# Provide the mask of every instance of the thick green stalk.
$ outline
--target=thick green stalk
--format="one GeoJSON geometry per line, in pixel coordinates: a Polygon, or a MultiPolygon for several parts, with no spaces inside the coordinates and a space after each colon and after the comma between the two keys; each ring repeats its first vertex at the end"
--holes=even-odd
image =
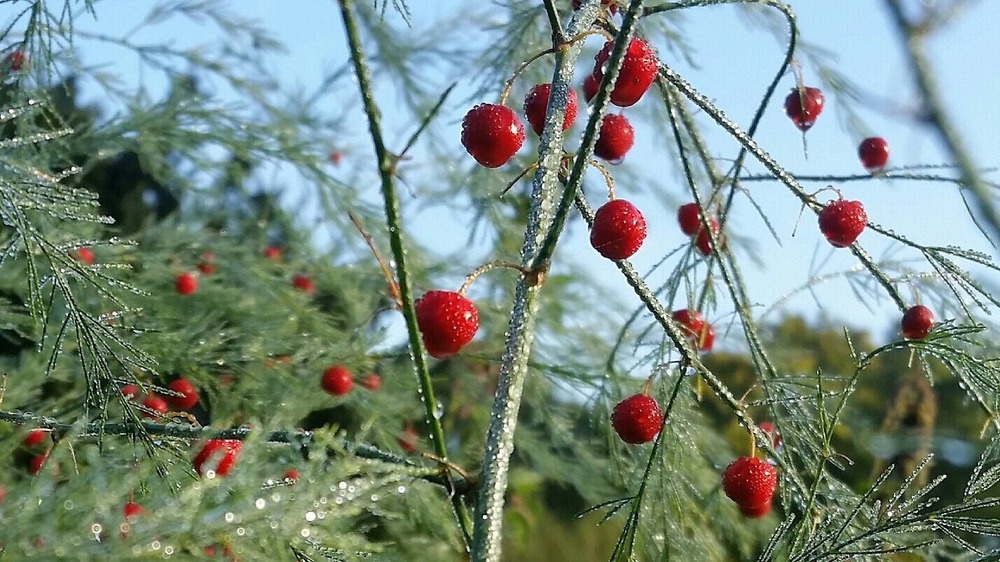
{"type": "MultiPolygon", "coordinates": [[[[510,460],[514,446],[514,436],[535,328],[539,292],[548,268],[548,260],[538,257],[549,256],[570,208],[566,206],[555,212],[563,153],[563,122],[567,97],[571,86],[576,61],[582,48],[582,42],[557,45],[549,108],[540,141],[538,167],[534,176],[530,211],[521,253],[522,264],[533,274],[523,276],[517,284],[491,417],[480,475],[471,553],[473,562],[498,562],[501,556],[504,497],[506,493],[510,460]]],[[[590,28],[600,9],[597,0],[589,0],[577,13],[568,30],[567,36],[573,37],[590,28]]],[[[546,11],[556,13],[552,0],[545,0],[546,11]]]]}
{"type": "MultiPolygon", "coordinates": [[[[418,328],[403,243],[399,200],[395,190],[394,177],[395,157],[387,151],[380,126],[380,114],[374,99],[374,92],[362,49],[357,26],[351,11],[352,0],[338,0],[340,7],[348,43],[377,159],[391,249],[396,268],[396,280],[399,286],[402,307],[415,369],[435,454],[444,461],[448,456],[444,433],[436,412],[437,404],[418,328]]],[[[468,511],[460,496],[452,489],[450,494],[452,506],[467,544],[471,527],[468,511]]],[[[441,468],[447,472],[449,467],[444,463],[441,468]]]]}

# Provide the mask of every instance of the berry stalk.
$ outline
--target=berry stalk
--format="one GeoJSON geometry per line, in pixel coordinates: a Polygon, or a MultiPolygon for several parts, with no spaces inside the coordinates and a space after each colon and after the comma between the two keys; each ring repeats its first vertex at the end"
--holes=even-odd
{"type": "MultiPolygon", "coordinates": [[[[568,205],[562,205],[556,211],[556,198],[563,157],[563,128],[564,112],[582,42],[572,42],[555,49],[555,70],[551,84],[549,107],[564,109],[548,112],[540,139],[538,166],[534,176],[530,209],[521,256],[525,269],[534,274],[522,276],[516,287],[500,369],[480,473],[471,556],[472,562],[498,562],[501,558],[504,496],[506,491],[515,431],[535,328],[539,293],[549,257],[569,211],[568,205]]],[[[592,0],[576,13],[566,33],[572,38],[591,27],[599,12],[599,2],[592,0]]],[[[555,12],[553,0],[545,0],[546,11],[555,12]]],[[[594,122],[593,117],[588,128],[593,145],[594,122]]],[[[641,0],[633,0],[633,4],[641,4],[641,0]]]]}
{"type": "MultiPolygon", "coordinates": [[[[390,247],[395,261],[399,295],[416,373],[435,454],[443,460],[448,456],[444,433],[439,419],[435,414],[436,400],[417,322],[402,236],[399,199],[396,193],[393,174],[394,164],[393,156],[386,150],[380,125],[380,114],[374,99],[374,92],[362,49],[357,26],[351,11],[352,0],[338,0],[351,57],[358,83],[378,164],[387,225],[390,237],[390,247]]],[[[472,525],[467,508],[454,488],[450,488],[451,503],[467,545],[472,525]]],[[[449,466],[443,463],[442,469],[448,476],[449,466]]]]}

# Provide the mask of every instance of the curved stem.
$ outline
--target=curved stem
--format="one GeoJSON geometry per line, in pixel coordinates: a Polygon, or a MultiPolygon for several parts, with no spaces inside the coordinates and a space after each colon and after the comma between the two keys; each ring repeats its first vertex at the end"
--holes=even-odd
{"type": "MultiPolygon", "coordinates": [[[[351,11],[352,0],[338,0],[353,63],[377,159],[390,244],[395,264],[400,297],[415,369],[435,454],[446,461],[448,455],[444,433],[439,417],[435,413],[437,404],[416,320],[413,298],[406,261],[406,253],[403,243],[399,201],[395,189],[393,173],[394,157],[386,150],[380,126],[380,114],[373,96],[374,91],[365,61],[357,26],[351,11]]],[[[452,506],[467,546],[472,526],[467,508],[455,489],[451,487],[450,492],[452,506]]],[[[446,476],[449,470],[447,464],[443,464],[446,476]]]]}

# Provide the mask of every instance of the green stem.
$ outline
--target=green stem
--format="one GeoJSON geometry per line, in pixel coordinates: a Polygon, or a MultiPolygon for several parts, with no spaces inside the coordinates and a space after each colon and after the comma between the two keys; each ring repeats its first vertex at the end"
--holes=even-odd
{"type": "MultiPolygon", "coordinates": [[[[563,122],[567,98],[582,43],[556,45],[555,66],[547,115],[540,140],[537,169],[534,176],[530,209],[521,254],[522,266],[533,274],[522,276],[516,287],[483,457],[474,522],[471,556],[472,562],[498,562],[501,556],[504,501],[517,421],[535,328],[539,293],[547,271],[549,257],[569,211],[568,205],[555,210],[559,178],[563,157],[563,122]]],[[[567,35],[573,37],[590,28],[600,9],[597,0],[589,0],[576,14],[569,27],[567,35]]],[[[552,0],[545,0],[547,13],[556,13],[552,0]]]]}
{"type": "Polygon", "coordinates": [[[946,113],[927,58],[924,53],[923,46],[924,33],[908,21],[898,0],[886,0],[887,8],[905,44],[904,54],[908,57],[909,66],[913,74],[915,84],[923,99],[924,121],[934,129],[940,141],[950,153],[960,172],[963,181],[973,192],[981,212],[986,218],[996,238],[1000,240],[1000,215],[994,203],[994,194],[987,183],[981,179],[971,157],[965,149],[959,134],[946,113]]]}
{"type": "MultiPolygon", "coordinates": [[[[393,174],[396,158],[386,150],[380,126],[380,114],[374,99],[374,92],[362,49],[357,26],[351,11],[352,0],[338,0],[353,64],[369,126],[369,130],[376,154],[392,255],[395,262],[397,278],[410,347],[413,351],[414,366],[425,411],[425,419],[430,427],[430,434],[435,453],[441,460],[446,460],[448,455],[443,428],[436,413],[437,403],[417,324],[408,269],[406,265],[406,252],[403,246],[399,199],[396,193],[393,174]]],[[[453,510],[457,519],[467,546],[472,526],[468,510],[456,490],[451,489],[449,494],[453,510]]],[[[441,466],[446,475],[451,471],[446,463],[441,466]]]]}

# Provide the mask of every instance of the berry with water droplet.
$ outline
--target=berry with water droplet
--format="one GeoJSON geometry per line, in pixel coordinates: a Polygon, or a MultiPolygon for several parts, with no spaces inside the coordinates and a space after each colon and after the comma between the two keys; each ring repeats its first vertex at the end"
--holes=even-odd
{"type": "Polygon", "coordinates": [[[321,387],[328,393],[332,395],[339,396],[346,395],[351,389],[353,385],[353,374],[343,366],[339,365],[335,365],[324,370],[321,379],[321,387]]]}
{"type": "Polygon", "coordinates": [[[645,394],[635,394],[619,402],[612,411],[611,418],[612,427],[624,442],[632,444],[639,444],[652,441],[662,427],[663,422],[662,413],[658,404],[653,398],[645,394]]]}
{"type": "Polygon", "coordinates": [[[590,241],[593,247],[603,256],[612,260],[620,260],[629,258],[639,250],[646,236],[646,223],[642,214],[632,203],[623,199],[612,199],[599,208],[595,214],[590,235],[590,241]]]}
{"type": "Polygon", "coordinates": [[[190,381],[184,378],[179,378],[167,384],[167,388],[181,394],[182,396],[165,395],[165,399],[171,408],[182,410],[188,410],[198,403],[199,397],[196,389],[190,381]]]}
{"type": "MultiPolygon", "coordinates": [[[[707,257],[712,254],[710,238],[708,234],[709,230],[704,229],[700,224],[695,237],[695,246],[702,255],[707,257]]],[[[719,234],[720,226],[717,220],[713,217],[708,217],[709,227],[712,234],[716,236],[720,251],[725,248],[725,237],[719,234]]]]}
{"type": "Polygon", "coordinates": [[[197,290],[198,284],[196,276],[190,273],[181,273],[175,279],[175,288],[178,294],[186,296],[192,294],[197,290]]]}
{"type": "Polygon", "coordinates": [[[615,114],[608,114],[603,118],[594,150],[594,155],[606,160],[610,163],[617,164],[621,162],[625,155],[634,144],[634,129],[624,116],[615,114]]]}
{"type": "Polygon", "coordinates": [[[489,168],[496,168],[508,162],[521,147],[525,139],[524,129],[522,123],[511,109],[501,105],[485,103],[474,106],[465,116],[462,125],[461,142],[468,152],[480,164],[489,168]]]}
{"type": "MultiPolygon", "coordinates": [[[[610,103],[620,107],[627,107],[636,104],[649,88],[658,70],[658,60],[652,48],[645,40],[638,38],[633,38],[628,45],[619,74],[610,95],[610,103]]],[[[602,49],[595,57],[595,66],[592,74],[598,83],[603,79],[606,64],[610,57],[614,42],[608,40],[602,49]]]]}
{"type": "Polygon", "coordinates": [[[824,106],[824,96],[817,87],[804,87],[798,88],[793,88],[786,98],[784,104],[786,114],[797,128],[804,132],[811,128],[822,111],[824,106]]]}
{"type": "Polygon", "coordinates": [[[206,463],[210,460],[217,461],[214,465],[214,472],[217,476],[225,476],[233,467],[242,447],[242,441],[231,439],[211,439],[204,444],[192,461],[193,468],[200,476],[213,469],[213,465],[206,463]]]}
{"type": "Polygon", "coordinates": [[[426,293],[415,301],[415,308],[418,326],[421,332],[424,345],[430,355],[436,358],[444,358],[458,353],[460,349],[472,340],[479,327],[478,313],[472,302],[457,292],[434,290],[426,293]]]}
{"type": "Polygon", "coordinates": [[[831,245],[840,248],[850,246],[858,237],[864,229],[867,223],[867,216],[861,202],[848,200],[842,198],[829,202],[818,214],[819,228],[831,245]]]}
{"type": "Polygon", "coordinates": [[[761,459],[754,457],[741,456],[728,465],[722,476],[722,482],[724,493],[741,508],[755,513],[771,502],[777,485],[777,469],[772,465],[761,459]]]}
{"type": "Polygon", "coordinates": [[[881,171],[885,166],[889,157],[889,146],[886,140],[881,137],[870,137],[863,140],[860,144],[858,150],[859,159],[866,170],[870,173],[875,173],[881,171]]]}
{"type": "MultiPolygon", "coordinates": [[[[524,110],[525,116],[536,135],[540,135],[544,126],[546,111],[551,91],[551,83],[544,83],[534,86],[528,93],[524,102],[524,110]]],[[[563,123],[563,130],[568,130],[576,118],[578,110],[576,92],[569,88],[563,123]]]]}
{"type": "Polygon", "coordinates": [[[916,305],[907,309],[902,316],[900,324],[903,337],[910,340],[917,340],[925,338],[931,329],[934,323],[934,317],[933,313],[928,307],[921,305],[916,305]]]}
{"type": "Polygon", "coordinates": [[[714,328],[709,323],[704,320],[700,312],[687,309],[679,309],[672,313],[673,320],[679,324],[687,339],[691,342],[692,346],[703,351],[710,351],[714,344],[714,328]]]}

